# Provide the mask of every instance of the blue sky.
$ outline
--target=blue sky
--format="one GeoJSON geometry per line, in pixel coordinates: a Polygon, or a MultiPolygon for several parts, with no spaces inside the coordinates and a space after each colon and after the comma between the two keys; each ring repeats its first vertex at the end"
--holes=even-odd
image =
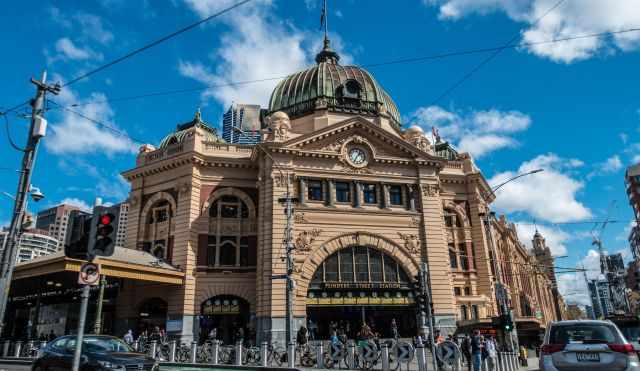
{"type": "MultiPolygon", "coordinates": [[[[624,192],[623,176],[625,167],[640,160],[640,103],[637,98],[640,32],[505,50],[460,87],[434,104],[437,97],[487,56],[483,53],[431,61],[371,67],[370,71],[396,101],[406,125],[438,126],[443,138],[471,153],[487,178],[495,183],[521,171],[541,167],[546,171],[507,186],[499,192],[495,208],[517,223],[522,240],[528,242],[536,224],[558,254],[569,255],[557,264],[570,267],[582,262],[596,269],[597,255],[590,251],[592,224],[558,225],[551,224],[605,219],[611,201],[616,201],[610,216],[621,222],[607,226],[602,237],[609,252],[629,252],[626,236],[632,214],[624,192]]],[[[310,65],[320,45],[319,0],[258,0],[69,87],[52,100],[63,105],[96,101],[73,109],[128,133],[135,140],[156,144],[179,123],[190,120],[199,106],[205,120],[219,127],[222,111],[232,102],[265,104],[276,81],[215,88],[197,92],[109,102],[104,99],[283,76],[310,65]]],[[[532,43],[565,37],[640,27],[640,8],[632,1],[566,0],[538,23],[534,22],[557,2],[553,0],[408,0],[397,2],[378,0],[329,0],[330,37],[343,62],[363,65],[452,51],[499,46],[518,33],[520,42],[532,43]]],[[[235,2],[230,0],[199,0],[147,1],[102,0],[98,1],[13,2],[5,7],[0,15],[0,40],[4,48],[3,67],[0,71],[0,107],[6,108],[34,95],[29,79],[47,67],[51,81],[64,81],[235,2]]],[[[97,195],[112,203],[126,198],[128,187],[117,174],[133,166],[138,144],[72,114],[53,109],[47,113],[51,129],[40,147],[33,181],[48,197],[39,205],[29,205],[33,211],[63,201],[90,204],[97,195]]],[[[10,147],[4,129],[0,139],[2,168],[18,168],[21,155],[10,147]]],[[[583,286],[572,274],[561,278],[561,288],[571,300],[585,302],[585,296],[573,294],[583,286]]],[[[11,133],[15,142],[23,144],[28,122],[19,116],[9,115],[11,133]]],[[[11,170],[1,170],[0,191],[14,193],[18,178],[11,170]]],[[[10,219],[11,201],[5,197],[0,199],[0,224],[10,219]]]]}

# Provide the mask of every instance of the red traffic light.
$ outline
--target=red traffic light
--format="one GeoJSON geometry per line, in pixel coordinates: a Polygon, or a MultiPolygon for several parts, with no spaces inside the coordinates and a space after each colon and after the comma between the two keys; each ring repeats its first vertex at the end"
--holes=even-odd
{"type": "Polygon", "coordinates": [[[112,215],[110,214],[104,214],[100,216],[99,223],[102,225],[110,225],[113,220],[114,219],[112,215]]]}

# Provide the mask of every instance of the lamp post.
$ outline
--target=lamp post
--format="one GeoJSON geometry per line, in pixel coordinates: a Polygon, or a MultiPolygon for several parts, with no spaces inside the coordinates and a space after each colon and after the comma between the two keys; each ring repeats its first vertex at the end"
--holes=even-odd
{"type": "MultiPolygon", "coordinates": [[[[489,206],[487,205],[488,212],[478,214],[482,219],[493,257],[492,262],[494,273],[495,289],[496,301],[498,305],[498,311],[499,315],[509,315],[511,318],[511,310],[508,308],[507,303],[506,291],[501,279],[501,275],[500,264],[497,263],[498,256],[493,239],[490,216],[495,217],[495,212],[491,212],[489,206]]],[[[543,169],[536,169],[531,171],[519,174],[499,184],[491,189],[491,193],[495,196],[495,192],[507,184],[517,179],[544,171],[543,169]]],[[[509,334],[509,341],[512,349],[515,350],[513,346],[513,337],[509,334]]]]}
{"type": "MultiPolygon", "coordinates": [[[[293,335],[294,326],[293,319],[293,295],[294,283],[292,278],[293,270],[293,259],[292,254],[294,247],[292,243],[293,239],[293,203],[297,200],[291,196],[291,188],[290,175],[283,172],[279,167],[274,167],[278,170],[280,177],[286,179],[286,193],[283,200],[285,205],[286,221],[284,242],[285,246],[286,274],[285,272],[286,286],[286,324],[285,328],[287,347],[287,351],[295,345],[293,335]]],[[[264,148],[262,142],[254,144],[271,160],[274,165],[278,163],[268,151],[264,148]]],[[[289,367],[293,367],[293,354],[289,354],[288,359],[289,367]]],[[[241,129],[233,126],[233,130],[243,135],[247,134],[241,129]]]]}

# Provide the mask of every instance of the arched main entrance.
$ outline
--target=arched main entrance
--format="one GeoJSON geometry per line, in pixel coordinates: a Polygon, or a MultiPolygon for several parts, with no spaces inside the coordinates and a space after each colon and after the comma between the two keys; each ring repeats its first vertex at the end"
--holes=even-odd
{"type": "Polygon", "coordinates": [[[354,337],[364,321],[383,337],[392,337],[391,323],[394,319],[401,336],[412,336],[416,334],[416,324],[413,306],[414,301],[409,284],[409,277],[400,264],[391,256],[379,250],[364,246],[352,246],[342,249],[328,256],[317,268],[311,280],[307,294],[307,311],[308,325],[318,338],[328,338],[332,329],[345,333],[350,339],[354,337]]]}
{"type": "Polygon", "coordinates": [[[167,302],[160,298],[150,298],[142,302],[139,307],[138,316],[138,334],[145,330],[151,332],[156,327],[163,328],[166,326],[167,314],[167,309],[168,307],[167,302]]]}
{"type": "Polygon", "coordinates": [[[253,331],[249,327],[250,314],[249,311],[249,303],[242,298],[231,295],[219,295],[204,301],[201,305],[200,330],[200,338],[210,340],[210,335],[214,328],[216,338],[226,344],[233,344],[240,340],[252,339],[253,335],[248,332],[253,331]],[[241,334],[238,330],[241,329],[241,334]]]}

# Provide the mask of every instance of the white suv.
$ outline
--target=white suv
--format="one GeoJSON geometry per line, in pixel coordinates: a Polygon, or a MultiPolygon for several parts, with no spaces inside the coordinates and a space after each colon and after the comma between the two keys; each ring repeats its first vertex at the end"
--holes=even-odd
{"type": "Polygon", "coordinates": [[[615,371],[640,371],[640,363],[632,344],[627,341],[615,324],[609,321],[587,320],[574,320],[570,321],[551,322],[547,329],[541,350],[539,367],[541,371],[594,371],[598,370],[615,371]]]}

